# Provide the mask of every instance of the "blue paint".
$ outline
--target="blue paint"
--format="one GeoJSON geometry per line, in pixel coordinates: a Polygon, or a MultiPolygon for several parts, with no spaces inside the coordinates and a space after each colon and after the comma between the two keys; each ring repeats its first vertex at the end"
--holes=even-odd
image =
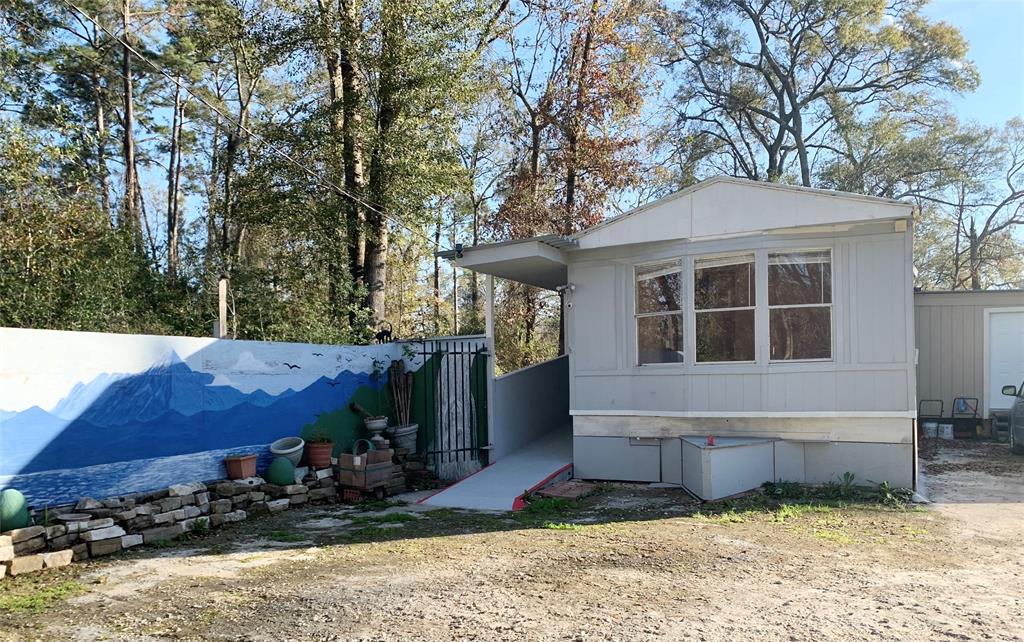
{"type": "MultiPolygon", "coordinates": [[[[308,365],[305,378],[282,374],[306,385],[285,388],[273,395],[259,388],[246,392],[230,385],[214,385],[215,375],[194,369],[172,350],[162,359],[136,374],[99,373],[87,381],[75,383],[49,411],[35,405],[19,412],[0,410],[0,488],[15,487],[22,491],[33,505],[68,503],[84,495],[101,497],[155,489],[183,481],[224,477],[222,460],[225,455],[252,452],[260,454],[260,471],[270,464],[269,443],[284,436],[297,435],[320,414],[345,408],[354,392],[362,386],[380,390],[386,382],[385,377],[347,370],[312,379],[319,372],[308,365]]],[[[340,368],[341,357],[331,369],[340,368]]]]}

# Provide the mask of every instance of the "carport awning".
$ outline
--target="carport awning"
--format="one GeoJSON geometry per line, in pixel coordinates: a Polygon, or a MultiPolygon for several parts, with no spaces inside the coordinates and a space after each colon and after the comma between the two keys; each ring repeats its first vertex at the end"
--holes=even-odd
{"type": "Polygon", "coordinates": [[[440,252],[438,256],[455,260],[456,265],[473,271],[519,282],[550,290],[567,283],[567,260],[562,249],[574,246],[575,240],[565,237],[551,235],[521,240],[475,246],[464,249],[460,255],[455,251],[440,252]]]}

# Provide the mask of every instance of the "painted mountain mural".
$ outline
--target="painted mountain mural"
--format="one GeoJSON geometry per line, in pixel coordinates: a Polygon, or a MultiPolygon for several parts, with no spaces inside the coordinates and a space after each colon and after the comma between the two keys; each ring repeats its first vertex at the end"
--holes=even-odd
{"type": "Polygon", "coordinates": [[[378,389],[385,383],[369,374],[343,370],[332,378],[322,376],[300,390],[287,389],[273,396],[260,389],[248,393],[227,385],[213,385],[214,375],[192,369],[172,351],[166,357],[139,374],[100,374],[87,383],[78,383],[50,411],[34,406],[18,413],[3,412],[0,422],[0,475],[23,475],[55,469],[79,468],[124,461],[149,459],[268,443],[283,436],[299,434],[304,426],[315,421],[318,415],[344,407],[360,385],[378,389]]]}

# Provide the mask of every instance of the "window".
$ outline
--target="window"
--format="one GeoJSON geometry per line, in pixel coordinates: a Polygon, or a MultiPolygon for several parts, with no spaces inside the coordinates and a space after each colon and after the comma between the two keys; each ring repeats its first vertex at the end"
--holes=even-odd
{"type": "Polygon", "coordinates": [[[696,362],[755,361],[755,263],[753,254],[736,256],[699,258],[694,263],[694,299],[696,342],[696,362]]]}
{"type": "Polygon", "coordinates": [[[636,300],[637,356],[638,364],[663,363],[675,363],[683,361],[682,275],[680,262],[676,260],[636,267],[636,300]]]}
{"type": "Polygon", "coordinates": [[[832,294],[831,253],[826,250],[770,254],[768,262],[768,293],[771,360],[797,360],[830,359],[832,355],[832,294]]]}

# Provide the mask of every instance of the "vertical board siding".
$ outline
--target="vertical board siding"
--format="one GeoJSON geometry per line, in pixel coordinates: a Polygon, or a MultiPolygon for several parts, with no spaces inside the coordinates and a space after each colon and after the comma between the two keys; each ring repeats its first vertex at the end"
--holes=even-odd
{"type": "MultiPolygon", "coordinates": [[[[581,411],[622,410],[715,412],[752,411],[778,412],[911,411],[914,368],[908,342],[914,327],[906,316],[911,306],[911,285],[899,277],[907,272],[909,246],[903,233],[873,233],[859,236],[741,240],[683,244],[677,253],[663,245],[645,252],[609,255],[570,265],[570,281],[576,285],[568,320],[571,353],[572,409],[581,411]],[[833,275],[834,359],[830,362],[768,363],[766,355],[756,364],[693,365],[692,258],[702,254],[744,250],[757,251],[763,260],[767,251],[832,247],[833,275]],[[636,367],[632,264],[673,257],[682,257],[686,284],[684,320],[688,363],[636,367]]],[[[766,314],[760,317],[758,334],[767,334],[766,314]]],[[[766,301],[766,288],[758,297],[766,301]]]]}
{"type": "Polygon", "coordinates": [[[979,410],[984,407],[985,309],[1024,307],[1024,291],[963,291],[959,292],[915,292],[915,323],[918,353],[917,380],[917,400],[940,399],[944,402],[945,415],[949,415],[953,398],[960,396],[979,398],[979,410]]]}

